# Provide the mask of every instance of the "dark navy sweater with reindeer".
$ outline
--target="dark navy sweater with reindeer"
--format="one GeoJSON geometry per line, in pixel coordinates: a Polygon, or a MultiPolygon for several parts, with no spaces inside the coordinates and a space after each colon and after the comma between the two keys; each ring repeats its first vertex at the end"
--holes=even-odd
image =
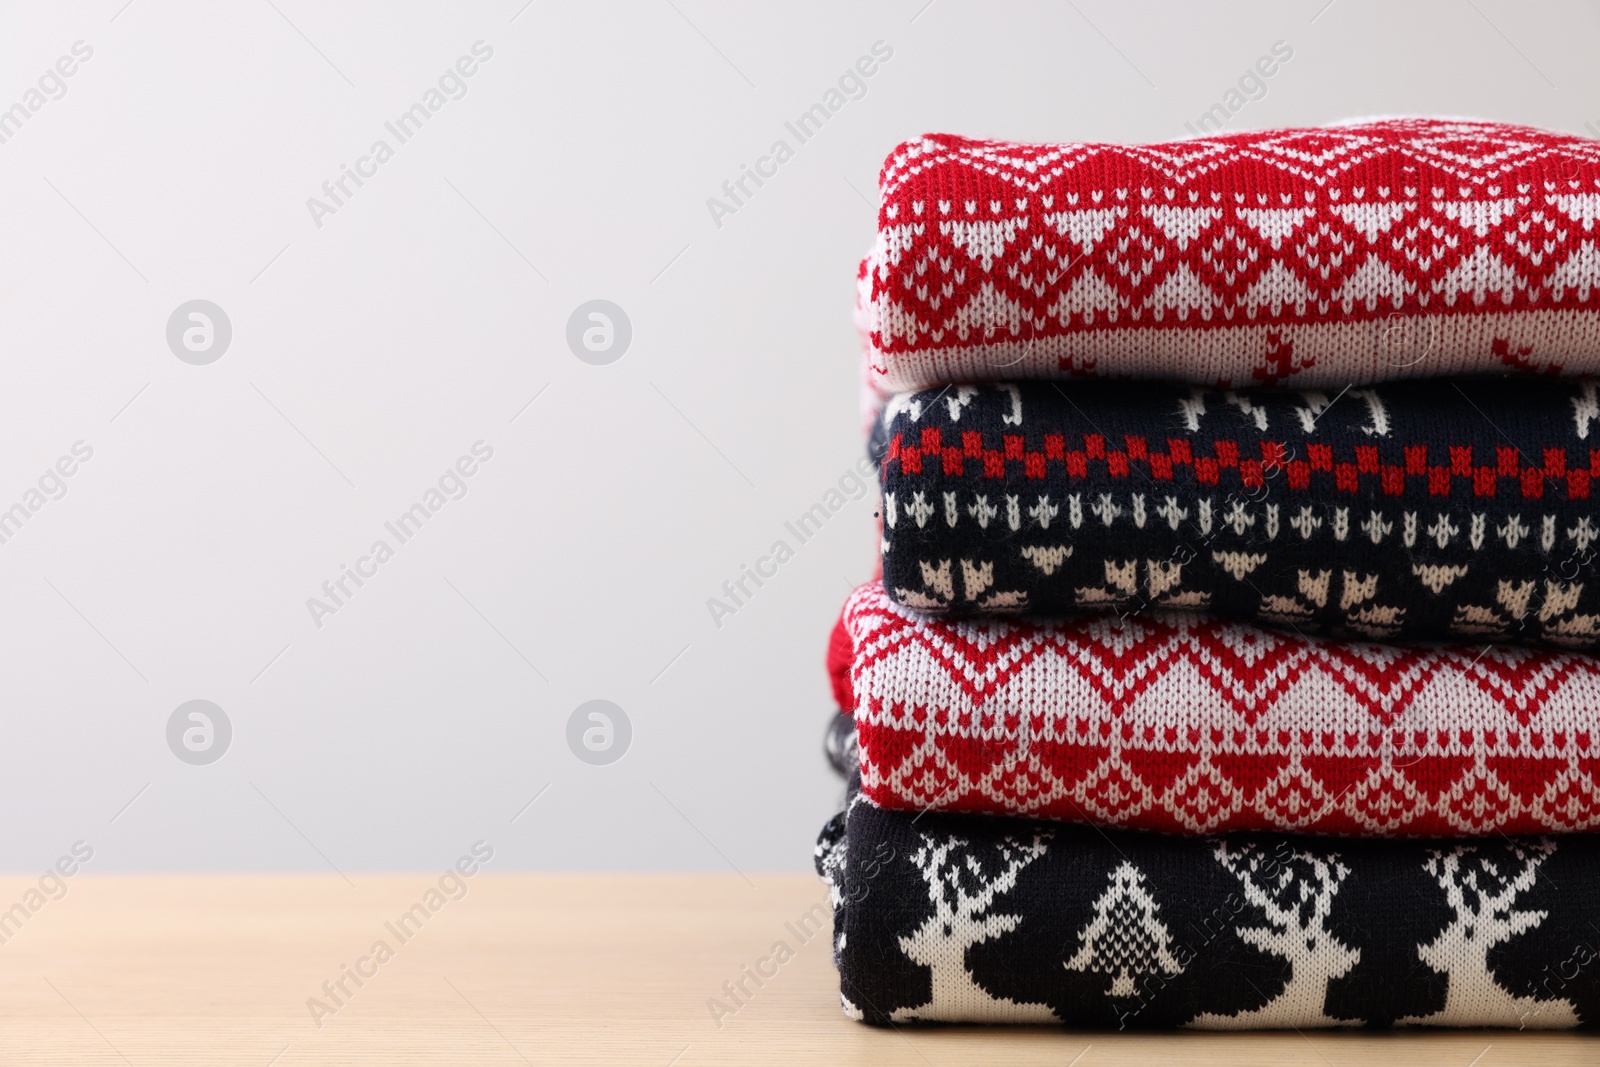
{"type": "Polygon", "coordinates": [[[1137,612],[1149,606],[1200,611],[1299,630],[1389,640],[1515,641],[1591,650],[1600,644],[1600,486],[1600,396],[1593,381],[1482,378],[1422,381],[1336,390],[1223,390],[1148,383],[1075,382],[956,386],[893,396],[873,434],[883,487],[883,576],[890,597],[913,608],[946,614],[1137,612]]]}
{"type": "Polygon", "coordinates": [[[881,811],[852,788],[848,808],[825,827],[817,846],[817,867],[832,889],[835,954],[845,1012],[866,1022],[1057,1022],[1079,1027],[1236,1029],[1407,1024],[1464,1027],[1562,1028],[1600,1025],[1600,839],[1593,835],[1407,841],[1258,834],[1179,836],[1004,818],[881,811]]]}

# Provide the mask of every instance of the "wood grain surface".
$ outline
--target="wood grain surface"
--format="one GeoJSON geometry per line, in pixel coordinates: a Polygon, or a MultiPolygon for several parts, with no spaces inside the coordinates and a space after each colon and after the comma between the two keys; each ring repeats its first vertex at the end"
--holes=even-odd
{"type": "MultiPolygon", "coordinates": [[[[1585,1036],[1479,1032],[1172,1034],[1146,1036],[1042,1029],[872,1028],[847,1021],[839,1013],[822,886],[805,875],[482,875],[440,888],[438,876],[77,876],[24,920],[0,921],[1,1062],[25,1064],[239,1064],[284,1067],[312,1064],[644,1064],[659,1067],[771,1063],[934,1067],[983,1063],[1090,1067],[1180,1061],[1186,1064],[1477,1067],[1536,1062],[1547,1067],[1600,1063],[1600,1039],[1585,1036]]],[[[36,879],[0,877],[0,909],[24,898],[36,879]]]]}

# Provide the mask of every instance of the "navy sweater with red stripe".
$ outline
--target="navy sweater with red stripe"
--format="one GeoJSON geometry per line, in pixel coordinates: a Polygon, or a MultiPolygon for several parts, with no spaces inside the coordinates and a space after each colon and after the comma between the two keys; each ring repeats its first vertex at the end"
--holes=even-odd
{"type": "Polygon", "coordinates": [[[1340,390],[1217,390],[1164,384],[1085,382],[955,386],[892,397],[873,435],[884,494],[883,572],[889,595],[911,607],[954,614],[1191,609],[1300,630],[1394,640],[1519,641],[1588,649],[1600,644],[1600,522],[1590,488],[1600,473],[1600,402],[1594,382],[1482,378],[1424,381],[1340,390]]]}

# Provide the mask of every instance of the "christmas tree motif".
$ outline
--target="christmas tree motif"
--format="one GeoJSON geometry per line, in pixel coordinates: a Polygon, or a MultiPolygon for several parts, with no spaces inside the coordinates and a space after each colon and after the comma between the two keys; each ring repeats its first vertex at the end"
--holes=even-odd
{"type": "Polygon", "coordinates": [[[1213,852],[1218,862],[1239,880],[1246,901],[1264,916],[1267,925],[1237,929],[1237,936],[1247,944],[1288,960],[1292,970],[1282,993],[1257,1010],[1231,1015],[1203,1014],[1189,1024],[1205,1028],[1269,1028],[1352,1025],[1326,1015],[1328,983],[1352,970],[1361,954],[1339,940],[1326,928],[1333,901],[1349,870],[1333,852],[1317,854],[1284,848],[1270,853],[1252,844],[1232,846],[1222,841],[1213,852]]]}
{"type": "Polygon", "coordinates": [[[997,899],[1015,888],[1020,871],[1045,854],[1047,835],[1037,834],[1027,843],[1004,837],[992,848],[978,850],[963,838],[923,834],[921,846],[909,857],[926,885],[933,912],[914,932],[899,939],[900,948],[910,960],[931,970],[931,997],[926,1004],[893,1012],[895,1021],[914,1019],[922,1015],[944,1021],[1058,1022],[1049,1005],[1020,1003],[992,995],[976,983],[966,965],[967,950],[973,946],[1016,929],[1021,919],[1017,914],[994,914],[997,899]]]}
{"type": "Polygon", "coordinates": [[[1171,934],[1159,917],[1159,906],[1147,890],[1143,874],[1133,863],[1125,861],[1112,872],[1109,886],[1094,904],[1094,917],[1079,935],[1081,947],[1064,965],[1067,969],[1112,976],[1107,996],[1126,997],[1138,995],[1142,981],[1151,977],[1170,978],[1182,972],[1183,966],[1171,953],[1171,934]]]}
{"type": "Polygon", "coordinates": [[[1420,960],[1449,977],[1446,1002],[1440,1012],[1401,1021],[1453,1026],[1512,1026],[1520,1028],[1552,1028],[1576,1026],[1578,1022],[1574,1006],[1566,999],[1545,1000],[1514,995],[1496,981],[1488,965],[1488,955],[1495,946],[1538,926],[1548,917],[1545,911],[1517,910],[1515,900],[1535,885],[1540,867],[1556,848],[1550,841],[1527,845],[1517,844],[1491,851],[1470,844],[1432,853],[1424,867],[1443,890],[1455,917],[1435,939],[1417,949],[1420,960]]]}

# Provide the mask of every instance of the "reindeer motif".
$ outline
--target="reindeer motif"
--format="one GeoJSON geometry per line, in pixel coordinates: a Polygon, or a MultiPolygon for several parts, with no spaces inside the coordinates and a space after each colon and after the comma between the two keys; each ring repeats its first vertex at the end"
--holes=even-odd
{"type": "Polygon", "coordinates": [[[892,1015],[896,1021],[915,1019],[923,1012],[942,1020],[1058,1022],[1048,1005],[1020,1003],[994,996],[977,984],[965,963],[969,948],[1016,929],[1021,920],[1018,915],[996,913],[996,900],[1015,888],[1020,871],[1045,854],[1048,834],[1035,834],[1030,842],[1004,837],[992,850],[999,869],[983,862],[968,840],[953,836],[937,837],[923,833],[921,846],[909,857],[925,883],[933,912],[914,932],[899,938],[899,946],[908,959],[931,970],[931,998],[918,1008],[901,1008],[892,1015]]]}
{"type": "Polygon", "coordinates": [[[1512,994],[1496,982],[1488,965],[1488,953],[1497,945],[1534,928],[1545,920],[1547,912],[1518,910],[1515,900],[1536,883],[1539,869],[1556,845],[1546,841],[1487,850],[1470,844],[1432,853],[1424,866],[1443,891],[1455,918],[1433,941],[1417,949],[1420,961],[1449,976],[1445,1007],[1424,1018],[1400,1020],[1446,1025],[1565,1027],[1577,1024],[1574,1006],[1565,999],[1542,1000],[1512,994]]]}
{"type": "Polygon", "coordinates": [[[1247,944],[1288,960],[1292,970],[1283,991],[1260,1009],[1233,1015],[1204,1014],[1195,1018],[1190,1025],[1204,1027],[1237,1027],[1264,1028],[1317,1025],[1352,1025],[1325,1015],[1328,982],[1347,974],[1360,959],[1360,953],[1337,939],[1326,927],[1334,898],[1350,871],[1335,854],[1288,851],[1269,852],[1254,844],[1231,845],[1224,840],[1215,846],[1215,859],[1240,882],[1246,901],[1262,914],[1266,925],[1237,929],[1237,936],[1247,944]]]}

